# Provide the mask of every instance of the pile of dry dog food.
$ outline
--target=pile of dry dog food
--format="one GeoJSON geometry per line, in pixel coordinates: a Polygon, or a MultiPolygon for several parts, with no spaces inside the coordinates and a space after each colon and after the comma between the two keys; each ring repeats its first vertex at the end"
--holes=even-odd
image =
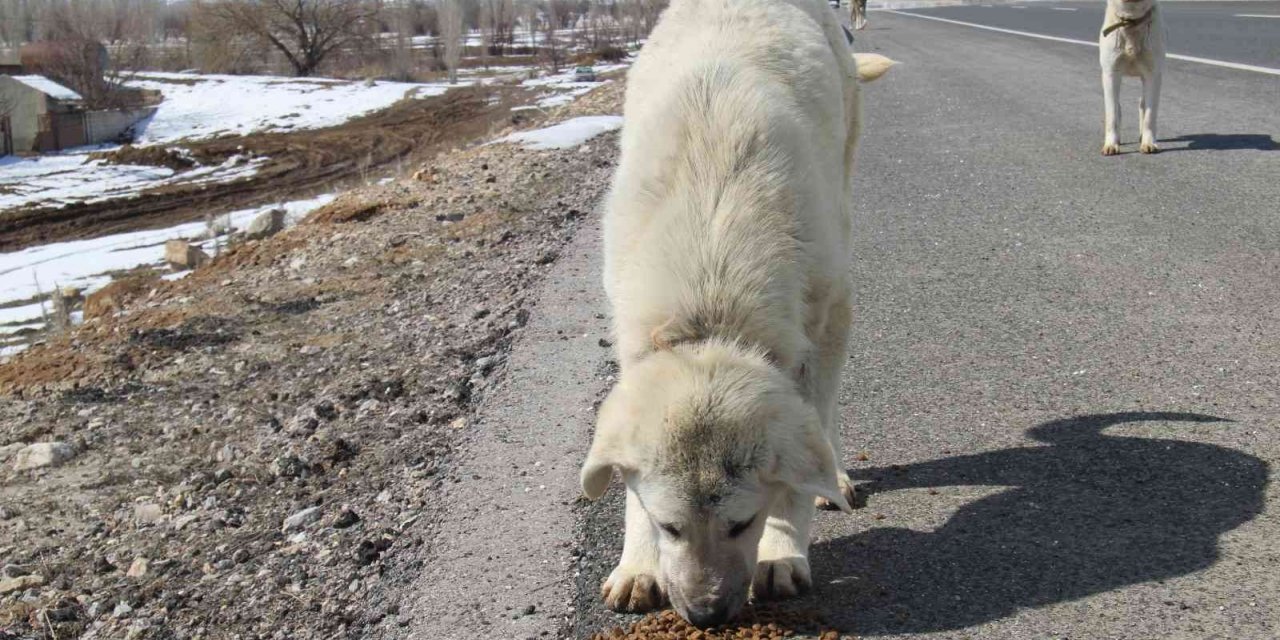
{"type": "Polygon", "coordinates": [[[756,605],[748,608],[732,623],[706,629],[700,629],[688,623],[672,610],[650,614],[626,627],[618,627],[592,636],[591,640],[772,640],[802,636],[816,637],[820,640],[840,640],[847,637],[825,625],[815,612],[779,608],[767,605],[756,605]]]}

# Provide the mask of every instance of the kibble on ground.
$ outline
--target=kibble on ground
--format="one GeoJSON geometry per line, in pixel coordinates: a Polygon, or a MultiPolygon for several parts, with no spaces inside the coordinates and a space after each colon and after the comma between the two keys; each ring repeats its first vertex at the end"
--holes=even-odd
{"type": "Polygon", "coordinates": [[[820,616],[814,612],[767,605],[755,605],[749,607],[731,623],[705,629],[700,629],[685,621],[673,610],[652,613],[626,627],[617,627],[594,635],[590,640],[771,640],[801,636],[814,636],[822,640],[840,640],[851,636],[842,636],[823,622],[820,616]]]}

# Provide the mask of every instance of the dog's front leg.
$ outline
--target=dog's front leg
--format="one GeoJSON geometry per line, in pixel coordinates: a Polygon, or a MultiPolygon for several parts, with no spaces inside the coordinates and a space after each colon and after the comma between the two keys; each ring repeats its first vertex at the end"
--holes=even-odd
{"type": "Polygon", "coordinates": [[[777,500],[771,509],[761,541],[752,590],[756,598],[765,599],[792,597],[810,588],[812,584],[808,555],[810,530],[815,513],[813,497],[789,492],[777,500]]]}
{"type": "MultiPolygon", "coordinates": [[[[851,296],[845,295],[830,305],[822,334],[815,342],[815,356],[810,360],[811,368],[809,378],[806,382],[811,400],[817,408],[837,463],[837,478],[839,489],[850,506],[858,508],[854,487],[843,465],[842,437],[837,404],[841,371],[847,359],[848,338],[852,321],[852,306],[848,301],[851,296]]],[[[817,497],[814,502],[818,508],[826,510],[838,510],[838,506],[824,497],[817,497]]]]}
{"type": "Polygon", "coordinates": [[[1119,151],[1120,110],[1119,97],[1121,76],[1113,69],[1104,67],[1102,74],[1102,81],[1104,101],[1104,143],[1102,149],[1102,155],[1106,156],[1117,155],[1119,151]]]}
{"type": "Polygon", "coordinates": [[[1140,134],[1140,151],[1145,154],[1157,153],[1159,149],[1156,143],[1156,123],[1162,71],[1157,66],[1155,70],[1143,76],[1143,93],[1140,104],[1141,129],[1140,134]]]}
{"type": "Polygon", "coordinates": [[[639,613],[656,609],[664,605],[667,597],[658,579],[659,571],[658,541],[653,526],[634,492],[628,487],[625,520],[625,535],[622,555],[619,563],[602,586],[601,594],[608,607],[614,611],[639,613]]]}

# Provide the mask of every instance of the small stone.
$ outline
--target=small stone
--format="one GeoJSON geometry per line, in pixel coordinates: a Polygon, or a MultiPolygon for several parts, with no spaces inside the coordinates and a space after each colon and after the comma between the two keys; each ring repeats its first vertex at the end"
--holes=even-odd
{"type": "Polygon", "coordinates": [[[232,556],[232,561],[237,564],[242,564],[246,562],[250,559],[251,555],[248,550],[244,548],[240,548],[235,551],[232,556]]]}
{"type": "Polygon", "coordinates": [[[348,528],[358,523],[361,519],[358,514],[348,508],[344,508],[337,516],[332,524],[333,528],[340,529],[348,528]]]}
{"type": "Polygon", "coordinates": [[[289,532],[304,528],[305,526],[318,520],[321,515],[320,507],[310,507],[301,510],[291,515],[285,519],[282,526],[283,532],[289,532]]]}
{"type": "Polygon", "coordinates": [[[163,516],[163,510],[161,505],[153,503],[142,503],[134,506],[134,519],[137,524],[142,525],[147,525],[157,523],[163,516]]]}
{"type": "Polygon", "coordinates": [[[149,559],[142,557],[137,557],[131,564],[125,575],[130,578],[139,578],[145,576],[149,569],[149,559]]]}
{"type": "Polygon", "coordinates": [[[99,555],[94,559],[93,572],[97,574],[105,574],[116,570],[117,568],[105,555],[99,555]]]}
{"type": "Polygon", "coordinates": [[[290,420],[285,430],[290,436],[307,436],[315,432],[319,426],[319,422],[314,416],[299,415],[290,420]]]}
{"type": "Polygon", "coordinates": [[[605,338],[600,338],[598,341],[598,345],[603,348],[608,348],[613,346],[613,342],[605,338]]]}
{"type": "Polygon", "coordinates": [[[274,208],[257,216],[246,229],[245,233],[246,239],[256,240],[265,238],[275,234],[284,229],[286,211],[279,208],[274,208]]]}
{"type": "Polygon", "coordinates": [[[215,460],[218,462],[230,462],[236,459],[237,455],[237,450],[232,444],[228,443],[223,445],[215,454],[215,460]]]}
{"type": "Polygon", "coordinates": [[[32,567],[29,565],[7,564],[0,568],[0,577],[9,578],[16,578],[32,574],[32,567]]]}
{"type": "Polygon", "coordinates": [[[0,595],[5,595],[11,593],[41,586],[45,584],[45,579],[40,575],[26,575],[10,578],[6,578],[0,579],[0,595]]]}
{"type": "Polygon", "coordinates": [[[303,475],[307,469],[307,465],[297,456],[287,454],[278,457],[272,462],[271,469],[272,473],[278,477],[298,477],[303,475]]]}
{"type": "Polygon", "coordinates": [[[76,452],[70,444],[63,442],[43,442],[29,445],[18,451],[14,458],[14,471],[22,471],[48,467],[56,467],[73,458],[76,452]]]}
{"type": "Polygon", "coordinates": [[[7,462],[15,454],[27,447],[26,443],[19,442],[1,446],[0,447],[0,464],[7,462]]]}
{"type": "Polygon", "coordinates": [[[189,243],[185,240],[177,239],[165,242],[165,260],[173,270],[180,271],[197,268],[210,260],[209,256],[198,246],[189,243]]]}
{"type": "Polygon", "coordinates": [[[523,610],[523,615],[533,615],[536,611],[536,606],[532,604],[528,604],[523,610]]]}
{"type": "Polygon", "coordinates": [[[116,618],[122,618],[127,617],[132,613],[133,609],[127,602],[120,601],[113,610],[112,616],[116,618]]]}
{"type": "Polygon", "coordinates": [[[338,415],[338,411],[333,403],[328,401],[323,401],[313,406],[313,412],[316,418],[327,421],[335,419],[338,415]]]}
{"type": "Polygon", "coordinates": [[[174,518],[171,524],[174,529],[180,531],[200,518],[198,514],[188,514],[174,518]]]}

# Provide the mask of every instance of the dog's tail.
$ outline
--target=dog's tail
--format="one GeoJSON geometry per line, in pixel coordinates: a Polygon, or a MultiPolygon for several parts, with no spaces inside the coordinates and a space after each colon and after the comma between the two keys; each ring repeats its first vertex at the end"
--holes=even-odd
{"type": "Polygon", "coordinates": [[[882,55],[871,53],[858,53],[853,56],[855,60],[857,78],[859,82],[869,83],[883,76],[896,62],[882,55]]]}

